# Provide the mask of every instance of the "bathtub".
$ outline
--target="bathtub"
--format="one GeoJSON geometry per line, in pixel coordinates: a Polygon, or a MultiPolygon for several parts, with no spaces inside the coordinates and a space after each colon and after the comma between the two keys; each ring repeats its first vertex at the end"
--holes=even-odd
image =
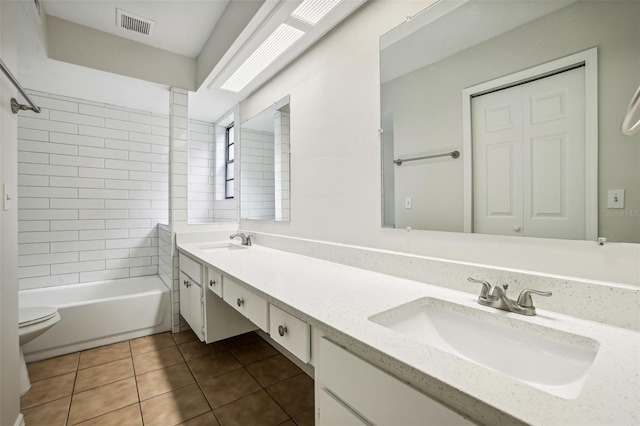
{"type": "Polygon", "coordinates": [[[57,324],[44,334],[23,347],[26,360],[30,362],[161,332],[171,330],[171,312],[170,291],[157,275],[25,290],[19,292],[19,307],[40,306],[56,306],[62,318],[57,324]]]}

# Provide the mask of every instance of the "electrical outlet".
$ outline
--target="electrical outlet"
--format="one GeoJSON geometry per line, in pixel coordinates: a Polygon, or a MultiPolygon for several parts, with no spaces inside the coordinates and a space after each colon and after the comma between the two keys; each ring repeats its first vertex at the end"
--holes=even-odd
{"type": "Polygon", "coordinates": [[[608,198],[607,207],[615,209],[624,209],[624,189],[609,189],[608,192],[608,198]]]}
{"type": "Polygon", "coordinates": [[[411,209],[412,207],[412,198],[410,197],[405,197],[405,209],[411,209]]]}

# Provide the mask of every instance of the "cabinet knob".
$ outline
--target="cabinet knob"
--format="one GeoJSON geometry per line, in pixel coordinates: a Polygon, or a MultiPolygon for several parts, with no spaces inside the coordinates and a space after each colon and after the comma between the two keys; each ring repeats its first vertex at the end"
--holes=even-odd
{"type": "Polygon", "coordinates": [[[521,231],[521,227],[516,225],[516,226],[513,227],[513,229],[515,232],[519,232],[521,231]]]}
{"type": "Polygon", "coordinates": [[[188,288],[190,285],[188,280],[184,280],[183,284],[188,288]]]}
{"type": "Polygon", "coordinates": [[[237,306],[240,307],[244,304],[244,300],[240,298],[238,298],[237,301],[237,306]]]}
{"type": "Polygon", "coordinates": [[[209,286],[213,286],[217,283],[213,280],[210,280],[209,284],[211,285],[209,286]]]}
{"type": "Polygon", "coordinates": [[[278,325],[278,332],[280,336],[284,336],[287,331],[288,331],[286,326],[284,326],[280,325],[279,327],[278,325]]]}

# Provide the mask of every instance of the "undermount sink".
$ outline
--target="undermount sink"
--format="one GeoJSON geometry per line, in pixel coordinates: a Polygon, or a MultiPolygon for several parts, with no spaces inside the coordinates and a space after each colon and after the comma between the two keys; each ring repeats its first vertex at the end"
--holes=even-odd
{"type": "Polygon", "coordinates": [[[210,243],[204,244],[197,247],[199,249],[206,252],[215,251],[238,250],[248,249],[248,246],[243,246],[232,242],[225,241],[221,242],[210,243]]]}
{"type": "Polygon", "coordinates": [[[433,298],[423,298],[372,316],[369,320],[432,347],[465,359],[562,398],[573,399],[579,395],[598,350],[600,344],[592,339],[572,334],[514,318],[501,313],[494,314],[478,309],[433,298]]]}

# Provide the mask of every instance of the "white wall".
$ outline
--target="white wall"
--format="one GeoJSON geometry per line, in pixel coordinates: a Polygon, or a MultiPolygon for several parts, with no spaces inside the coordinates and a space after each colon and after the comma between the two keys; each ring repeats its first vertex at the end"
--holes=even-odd
{"type": "Polygon", "coordinates": [[[369,2],[241,104],[241,116],[252,117],[268,105],[288,94],[291,99],[291,223],[276,223],[241,221],[244,229],[387,249],[509,268],[640,285],[640,246],[628,244],[607,244],[603,248],[592,242],[490,236],[391,229],[381,229],[380,164],[379,37],[425,7],[429,2],[405,1],[376,1],[369,2]]]}
{"type": "Polygon", "coordinates": [[[18,119],[19,225],[19,276],[21,289],[157,274],[158,254],[157,223],[168,221],[168,183],[169,117],[79,99],[31,91],[34,100],[42,109],[41,114],[33,115],[22,114],[18,119]]]}
{"type": "MultiPolygon", "coordinates": [[[[17,220],[16,189],[18,184],[17,177],[17,117],[10,111],[10,98],[16,96],[17,92],[6,77],[0,73],[0,185],[4,183],[11,189],[13,202],[9,210],[4,211],[0,205],[0,425],[14,426],[19,415],[18,368],[18,293],[17,270],[17,220]]],[[[15,75],[17,67],[16,36],[16,9],[20,7],[19,3],[2,1],[0,5],[0,57],[15,75]]]]}

